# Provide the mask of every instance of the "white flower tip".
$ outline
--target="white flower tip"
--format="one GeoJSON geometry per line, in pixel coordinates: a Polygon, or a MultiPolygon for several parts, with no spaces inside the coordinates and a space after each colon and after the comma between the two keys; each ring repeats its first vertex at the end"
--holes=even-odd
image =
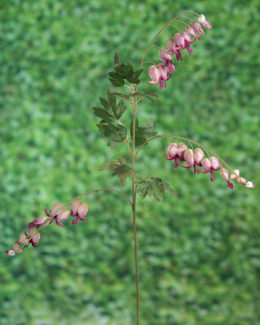
{"type": "Polygon", "coordinates": [[[255,187],[255,183],[254,185],[251,181],[249,181],[244,185],[248,188],[254,188],[255,187]]]}

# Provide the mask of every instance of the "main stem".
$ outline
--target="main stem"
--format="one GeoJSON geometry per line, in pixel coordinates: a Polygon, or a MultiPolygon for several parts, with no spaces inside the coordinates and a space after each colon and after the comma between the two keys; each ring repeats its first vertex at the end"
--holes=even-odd
{"type": "MultiPolygon", "coordinates": [[[[137,325],[139,325],[139,289],[138,268],[138,248],[137,241],[136,220],[136,194],[135,181],[135,177],[133,173],[132,180],[132,202],[133,224],[134,240],[135,260],[135,266],[136,288],[136,319],[137,325]]],[[[135,143],[136,121],[136,116],[137,100],[136,96],[130,100],[133,102],[131,102],[133,110],[133,120],[132,141],[132,168],[134,171],[135,167],[135,143]]],[[[132,94],[138,90],[133,85],[131,88],[132,94]]]]}

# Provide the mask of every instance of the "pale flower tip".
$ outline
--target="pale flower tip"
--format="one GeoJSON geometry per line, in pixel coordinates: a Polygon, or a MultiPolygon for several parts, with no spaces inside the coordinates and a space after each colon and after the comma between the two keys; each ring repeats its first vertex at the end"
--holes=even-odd
{"type": "Polygon", "coordinates": [[[232,181],[233,180],[234,180],[238,178],[240,174],[240,171],[237,169],[233,170],[233,171],[230,177],[232,181]]]}
{"type": "Polygon", "coordinates": [[[244,185],[248,188],[254,188],[255,187],[255,183],[254,185],[251,181],[249,181],[244,185]]]}
{"type": "Polygon", "coordinates": [[[5,250],[5,254],[9,256],[14,256],[15,255],[15,251],[12,249],[10,250],[5,250]]]}

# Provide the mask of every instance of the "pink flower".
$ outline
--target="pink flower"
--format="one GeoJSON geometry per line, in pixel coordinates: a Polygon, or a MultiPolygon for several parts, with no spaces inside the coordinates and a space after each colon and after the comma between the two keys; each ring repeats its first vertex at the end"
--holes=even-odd
{"type": "Polygon", "coordinates": [[[195,37],[192,41],[192,42],[196,39],[200,40],[198,39],[200,39],[200,36],[197,32],[196,34],[196,30],[193,28],[192,24],[188,26],[185,30],[188,34],[193,35],[195,37]]]}
{"type": "Polygon", "coordinates": [[[85,217],[88,211],[88,206],[86,203],[82,203],[78,200],[75,200],[71,205],[71,216],[75,216],[76,217],[72,222],[72,224],[78,224],[79,220],[83,220],[82,221],[89,219],[85,217]]]}
{"type": "Polygon", "coordinates": [[[28,224],[28,227],[31,228],[35,227],[39,228],[45,226],[49,225],[48,224],[48,223],[44,225],[43,225],[48,218],[49,217],[41,216],[39,217],[28,224]]]}
{"type": "Polygon", "coordinates": [[[207,21],[204,15],[200,15],[198,19],[198,20],[205,28],[210,29],[212,28],[211,24],[207,21]]]}
{"type": "Polygon", "coordinates": [[[25,233],[26,237],[26,239],[29,241],[24,243],[24,248],[28,247],[30,243],[34,247],[39,247],[36,244],[38,243],[40,239],[40,235],[39,231],[36,230],[36,228],[34,228],[29,231],[28,236],[27,233],[25,233]]]}
{"type": "Polygon", "coordinates": [[[220,174],[223,179],[227,182],[227,186],[231,189],[233,189],[233,185],[229,180],[229,174],[227,170],[223,168],[221,168],[220,174]]]}
{"type": "Polygon", "coordinates": [[[50,224],[55,220],[58,225],[62,227],[64,227],[64,225],[60,222],[62,222],[68,219],[69,215],[70,215],[70,211],[67,209],[62,209],[64,210],[60,210],[57,215],[53,216],[50,221],[49,224],[50,224]]]}
{"type": "Polygon", "coordinates": [[[171,143],[167,146],[166,151],[168,156],[165,157],[169,160],[171,160],[177,157],[178,155],[178,153],[177,144],[173,142],[171,143]]]}
{"type": "Polygon", "coordinates": [[[182,165],[182,167],[186,168],[190,168],[194,166],[194,157],[193,150],[191,149],[186,149],[184,152],[183,157],[184,159],[187,163],[187,165],[182,165]]]}
{"type": "Polygon", "coordinates": [[[169,73],[172,74],[175,70],[175,66],[174,66],[172,57],[169,51],[168,51],[164,48],[160,50],[159,51],[159,59],[164,63],[167,68],[169,73]]]}
{"type": "Polygon", "coordinates": [[[175,36],[167,41],[167,48],[169,49],[170,53],[171,54],[175,54],[178,61],[181,60],[182,62],[182,56],[180,52],[180,50],[184,48],[185,46],[185,41],[183,35],[179,34],[175,34],[175,36]]]}
{"type": "Polygon", "coordinates": [[[151,84],[155,84],[159,83],[160,89],[165,88],[166,88],[166,84],[165,81],[167,81],[170,77],[171,76],[167,76],[168,68],[163,64],[158,64],[157,66],[153,65],[149,67],[148,72],[152,80],[152,81],[147,82],[151,84]]]}
{"type": "Polygon", "coordinates": [[[205,34],[201,27],[200,23],[196,22],[195,22],[191,24],[192,28],[196,31],[197,31],[202,35],[204,35],[205,34]]]}
{"type": "Polygon", "coordinates": [[[184,48],[186,48],[189,54],[195,53],[194,52],[190,46],[190,44],[196,39],[191,39],[190,34],[189,32],[188,34],[188,32],[184,30],[182,33],[182,34],[184,38],[184,48]]]}
{"type": "Polygon", "coordinates": [[[214,176],[213,172],[218,170],[222,168],[221,167],[217,158],[215,157],[211,157],[210,159],[206,158],[204,158],[201,162],[201,164],[204,169],[204,170],[201,172],[206,173],[210,172],[211,176],[211,181],[214,182],[214,176]]]}
{"type": "Polygon", "coordinates": [[[194,173],[198,173],[199,174],[200,170],[199,172],[198,166],[201,166],[201,161],[202,161],[204,157],[204,153],[200,148],[196,148],[194,152],[194,173]]]}
{"type": "Polygon", "coordinates": [[[49,213],[46,208],[45,211],[45,212],[48,217],[53,217],[58,214],[59,211],[63,209],[63,207],[64,207],[62,203],[58,202],[59,203],[54,204],[49,213]]]}

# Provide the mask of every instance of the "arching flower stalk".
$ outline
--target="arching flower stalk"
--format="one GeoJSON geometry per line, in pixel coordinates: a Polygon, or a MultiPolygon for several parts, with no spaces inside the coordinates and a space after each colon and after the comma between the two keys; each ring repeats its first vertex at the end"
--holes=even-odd
{"type": "Polygon", "coordinates": [[[180,22],[184,28],[170,38],[166,43],[167,49],[164,47],[159,50],[159,57],[160,63],[151,65],[147,72],[152,80],[147,83],[152,84],[159,84],[160,89],[166,88],[166,82],[176,70],[174,60],[182,60],[182,51],[186,49],[190,55],[194,52],[190,45],[201,38],[204,33],[203,27],[210,29],[211,25],[204,16],[190,11],[185,11],[168,22],[155,36],[148,46],[143,56],[138,71],[129,63],[121,63],[116,52],[114,59],[114,70],[109,73],[109,79],[114,87],[123,89],[121,93],[113,88],[112,91],[107,90],[105,97],[100,97],[100,106],[93,108],[94,114],[100,119],[97,125],[101,134],[109,140],[108,144],[112,149],[123,143],[126,147],[126,151],[129,155],[130,164],[122,157],[104,164],[101,169],[107,169],[112,172],[112,176],[117,176],[122,187],[130,177],[132,185],[131,197],[119,190],[108,188],[89,191],[71,200],[65,204],[59,202],[53,205],[50,210],[45,209],[46,216],[39,216],[28,224],[28,231],[22,234],[11,249],[4,252],[9,256],[13,256],[22,253],[24,248],[29,246],[38,247],[42,228],[47,228],[55,222],[59,227],[64,227],[69,218],[73,218],[72,222],[73,226],[87,220],[88,204],[79,200],[92,193],[110,191],[121,195],[129,204],[132,211],[134,240],[136,287],[136,324],[139,325],[140,317],[138,262],[138,252],[136,220],[136,205],[137,193],[142,199],[150,197],[160,201],[164,192],[175,193],[170,185],[159,177],[151,176],[144,176],[136,170],[135,162],[141,149],[151,141],[162,138],[170,138],[173,142],[169,143],[166,149],[166,159],[173,162],[174,168],[182,167],[188,169],[193,168],[194,173],[210,174],[210,179],[214,183],[216,173],[220,172],[220,176],[227,182],[227,186],[232,189],[232,180],[248,188],[253,188],[255,184],[241,177],[238,169],[233,169],[222,159],[216,154],[193,140],[175,135],[156,135],[154,129],[155,125],[152,118],[141,124],[137,118],[137,107],[141,100],[145,98],[153,101],[156,94],[139,93],[138,86],[140,82],[139,78],[143,71],[142,67],[146,56],[156,40],[164,30],[175,22],[180,22]],[[125,123],[122,117],[127,109],[125,101],[132,111],[132,117],[130,130],[126,129],[129,122],[125,123]],[[189,24],[183,22],[182,19],[189,19],[189,24]],[[192,13],[192,18],[185,15],[192,13]],[[192,145],[196,146],[194,150],[192,145]]]}

